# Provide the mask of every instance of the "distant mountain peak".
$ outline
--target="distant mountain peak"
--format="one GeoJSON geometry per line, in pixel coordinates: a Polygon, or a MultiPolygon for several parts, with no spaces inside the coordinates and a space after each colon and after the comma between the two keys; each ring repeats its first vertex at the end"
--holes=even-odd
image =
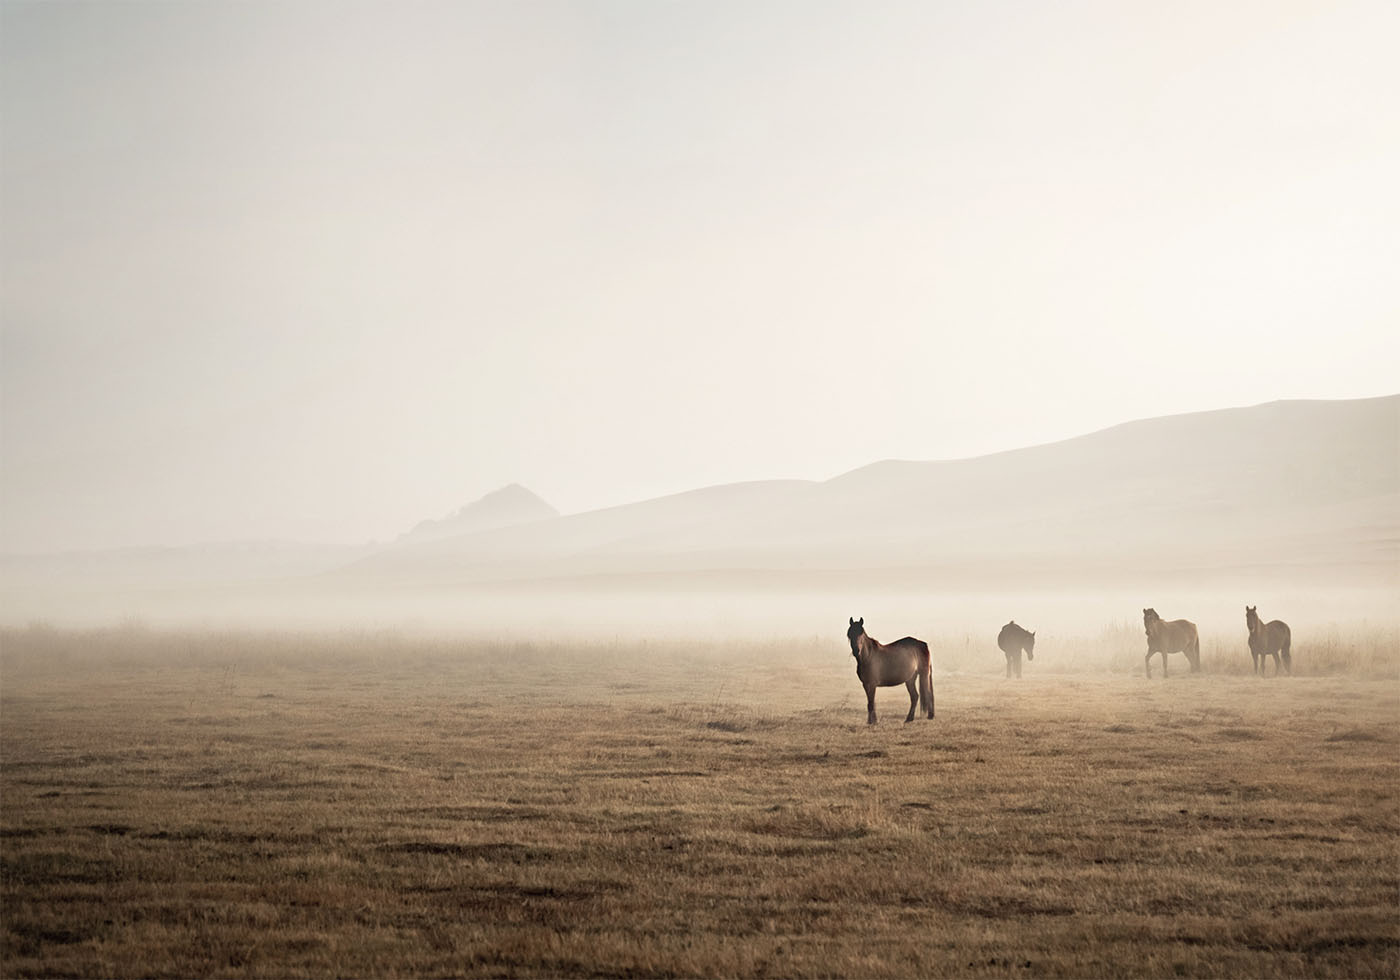
{"type": "Polygon", "coordinates": [[[459,509],[458,514],[487,505],[505,504],[533,506],[546,509],[552,514],[557,514],[556,510],[541,498],[519,483],[513,482],[486,494],[478,500],[459,509]]]}
{"type": "Polygon", "coordinates": [[[399,542],[417,542],[441,539],[458,535],[518,525],[558,517],[560,513],[540,497],[519,483],[511,483],[459,508],[441,519],[422,521],[400,537],[399,542]]]}

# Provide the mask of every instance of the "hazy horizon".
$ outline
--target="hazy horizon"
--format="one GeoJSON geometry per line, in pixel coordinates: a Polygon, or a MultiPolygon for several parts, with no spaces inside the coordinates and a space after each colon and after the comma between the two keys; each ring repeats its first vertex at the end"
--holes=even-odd
{"type": "MultiPolygon", "coordinates": [[[[511,487],[523,487],[527,494],[552,507],[552,502],[545,500],[528,487],[513,481],[472,500],[465,501],[445,514],[425,516],[413,526],[403,528],[383,539],[345,540],[315,540],[242,537],[217,540],[211,539],[170,544],[152,543],[131,543],[110,548],[37,550],[28,553],[35,556],[66,552],[193,547],[227,544],[284,544],[354,548],[375,548],[416,539],[421,525],[432,525],[498,496],[511,487]]],[[[1040,443],[995,449],[974,456],[928,460],[909,460],[893,459],[871,460],[843,472],[810,478],[757,477],[725,484],[690,487],[650,497],[617,501],[578,511],[558,511],[557,517],[575,517],[602,511],[626,509],[631,505],[731,486],[785,482],[823,483],[880,463],[927,462],[961,462],[1054,445],[1094,435],[1137,422],[1155,421],[1149,418],[1124,420],[1094,430],[1040,443]]],[[[1261,408],[1271,403],[1257,406],[1228,406],[1184,414],[1193,415],[1227,412],[1244,408],[1261,408]]],[[[1400,396],[1399,392],[1392,395],[1368,396],[1356,399],[1341,399],[1337,401],[1369,401],[1374,399],[1400,396]]],[[[26,553],[10,549],[0,549],[0,553],[18,556],[26,553]]],[[[1284,399],[1277,402],[1300,401],[1317,401],[1310,399],[1284,399]]]]}
{"type": "Polygon", "coordinates": [[[568,514],[724,483],[787,478],[822,480],[881,459],[960,459],[1071,438],[1129,421],[1289,399],[1350,399],[1393,394],[1400,344],[1393,270],[1400,266],[1400,122],[1386,93],[1400,90],[1400,7],[1382,3],[1232,3],[1200,6],[980,4],[310,3],[26,3],[0,2],[0,551],[39,552],[237,540],[380,542],[514,482],[568,514]]]}

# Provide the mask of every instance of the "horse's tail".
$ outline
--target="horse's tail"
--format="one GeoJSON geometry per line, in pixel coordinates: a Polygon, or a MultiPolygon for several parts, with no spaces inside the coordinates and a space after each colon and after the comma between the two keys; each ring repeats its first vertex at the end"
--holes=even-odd
{"type": "Polygon", "coordinates": [[[1281,646],[1281,656],[1288,673],[1291,674],[1291,631],[1286,624],[1282,624],[1283,630],[1283,634],[1281,646]]]}
{"type": "Polygon", "coordinates": [[[1200,671],[1200,646],[1198,630],[1193,626],[1189,645],[1191,665],[1193,671],[1200,671]]]}
{"type": "Polygon", "coordinates": [[[927,644],[923,643],[919,652],[919,662],[918,685],[921,706],[929,718],[933,718],[935,714],[935,701],[934,694],[931,655],[927,644]]]}

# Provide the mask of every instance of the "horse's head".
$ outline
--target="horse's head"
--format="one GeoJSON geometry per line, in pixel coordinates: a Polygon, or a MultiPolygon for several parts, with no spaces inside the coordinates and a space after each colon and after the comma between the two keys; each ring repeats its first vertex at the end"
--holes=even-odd
{"type": "Polygon", "coordinates": [[[864,636],[863,617],[859,620],[850,617],[847,635],[853,657],[859,658],[859,641],[860,637],[864,636]]]}
{"type": "Polygon", "coordinates": [[[1252,631],[1256,629],[1259,623],[1259,618],[1257,614],[1257,607],[1246,606],[1246,621],[1248,629],[1252,631]]]}
{"type": "Polygon", "coordinates": [[[1160,622],[1160,617],[1153,608],[1145,608],[1143,611],[1143,619],[1145,628],[1150,629],[1155,622],[1160,622]]]}
{"type": "Polygon", "coordinates": [[[1035,631],[1027,631],[1027,638],[1025,646],[1025,651],[1028,658],[1033,660],[1033,654],[1035,643],[1035,631]]]}

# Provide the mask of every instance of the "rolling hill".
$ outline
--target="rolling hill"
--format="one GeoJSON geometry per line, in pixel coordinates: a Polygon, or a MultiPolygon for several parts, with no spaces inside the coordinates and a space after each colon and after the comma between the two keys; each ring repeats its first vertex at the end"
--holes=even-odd
{"type": "Polygon", "coordinates": [[[403,540],[332,575],[336,579],[431,585],[555,584],[696,587],[720,578],[743,584],[857,580],[919,583],[1032,582],[1050,577],[1086,580],[1162,574],[1189,575],[1253,569],[1379,585],[1394,581],[1400,565],[1400,396],[1348,401],[1294,401],[1130,422],[1070,440],[970,459],[926,462],[882,461],[822,482],[774,481],[720,486],[609,509],[421,541],[403,540]]]}
{"type": "Polygon", "coordinates": [[[9,621],[100,622],[131,616],[159,621],[264,623],[439,622],[478,629],[614,629],[625,623],[676,624],[730,635],[743,620],[754,630],[822,622],[835,602],[871,610],[883,601],[923,610],[935,595],[989,603],[999,616],[1013,594],[1017,611],[1038,595],[1053,610],[1057,593],[1077,591],[1073,607],[1088,616],[1086,597],[1116,595],[1113,610],[1168,593],[1219,595],[1212,615],[1237,618],[1234,595],[1304,597],[1348,593],[1351,613],[1396,617],[1400,609],[1400,396],[1350,401],[1286,402],[1132,422],[1060,442],[958,461],[881,461],[824,481],[775,480],[724,485],[563,517],[525,488],[509,486],[438,521],[424,521],[385,546],[309,546],[274,542],[0,557],[0,607],[9,621]]]}

